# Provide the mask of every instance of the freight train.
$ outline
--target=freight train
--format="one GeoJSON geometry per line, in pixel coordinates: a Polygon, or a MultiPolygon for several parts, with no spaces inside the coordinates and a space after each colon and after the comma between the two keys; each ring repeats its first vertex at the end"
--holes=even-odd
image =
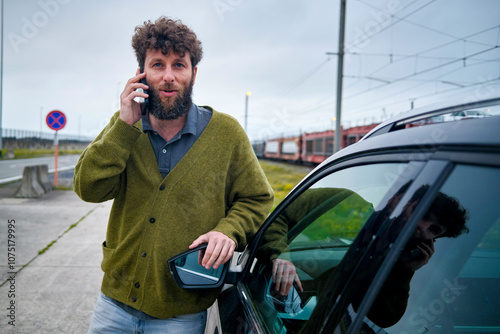
{"type": "MultiPolygon", "coordinates": [[[[305,132],[299,135],[256,141],[252,143],[253,148],[256,155],[259,159],[267,159],[302,164],[308,164],[315,165],[321,163],[333,154],[335,130],[325,130],[327,131],[313,132],[309,133],[305,132]]],[[[352,127],[348,129],[343,129],[341,137],[341,148],[346,147],[358,141],[371,130],[379,124],[372,124],[370,125],[352,127]]]]}

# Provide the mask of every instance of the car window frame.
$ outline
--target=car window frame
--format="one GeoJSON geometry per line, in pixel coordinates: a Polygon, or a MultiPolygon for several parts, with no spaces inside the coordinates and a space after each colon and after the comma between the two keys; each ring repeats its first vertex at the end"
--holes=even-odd
{"type": "MultiPolygon", "coordinates": [[[[449,169],[446,173],[445,169],[434,175],[440,178],[440,184],[434,187],[432,196],[425,196],[434,198],[439,188],[446,179],[456,163],[492,166],[500,166],[500,155],[495,154],[495,148],[490,149],[484,149],[480,152],[471,150],[467,151],[462,148],[444,146],[439,148],[433,147],[420,148],[420,150],[410,149],[405,150],[380,152],[375,151],[345,156],[340,160],[328,162],[314,170],[303,179],[285,198],[267,218],[244,252],[240,257],[247,259],[239,271],[234,273],[228,273],[231,278],[227,283],[236,285],[244,311],[252,329],[257,333],[264,333],[264,328],[258,315],[252,305],[251,296],[245,283],[256,256],[257,250],[266,229],[281,213],[288,206],[306,190],[320,179],[344,169],[362,165],[381,163],[400,163],[423,162],[424,164],[414,178],[411,189],[408,189],[407,194],[393,212],[394,216],[398,207],[402,208],[411,196],[409,190],[414,194],[416,182],[420,178],[420,174],[430,161],[436,161],[443,160],[449,169]]],[[[384,272],[373,280],[360,306],[356,317],[350,327],[352,333],[359,329],[367,312],[373,301],[365,298],[369,296],[374,299],[389,272],[397,256],[397,252],[390,252],[384,262],[384,272]],[[387,263],[391,263],[390,268],[387,263]]],[[[432,201],[430,198],[424,206],[420,203],[419,216],[423,215],[432,201]]],[[[418,224],[418,218],[414,212],[411,224],[418,224]]]]}
{"type": "Polygon", "coordinates": [[[327,176],[345,169],[363,165],[395,163],[404,163],[409,164],[415,162],[423,162],[419,167],[415,166],[416,170],[412,176],[413,182],[418,178],[427,161],[431,157],[431,153],[427,152],[421,152],[416,156],[411,152],[395,152],[382,153],[376,152],[376,154],[365,154],[361,156],[347,157],[339,161],[331,162],[320,167],[312,172],[301,181],[285,198],[268,217],[250,243],[245,251],[241,256],[248,259],[240,272],[236,273],[232,279],[237,288],[244,311],[251,324],[252,329],[257,333],[265,333],[265,327],[262,322],[252,303],[250,291],[247,285],[251,269],[256,258],[258,247],[262,243],[264,234],[267,229],[286,208],[296,199],[314,184],[327,176]]]}

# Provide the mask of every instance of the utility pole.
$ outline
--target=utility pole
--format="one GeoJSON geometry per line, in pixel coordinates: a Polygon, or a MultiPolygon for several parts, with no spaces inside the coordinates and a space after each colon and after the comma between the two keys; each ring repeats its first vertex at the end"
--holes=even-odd
{"type": "Polygon", "coordinates": [[[336,116],[334,117],[335,123],[334,150],[334,153],[339,151],[341,148],[341,140],[342,136],[341,121],[342,97],[343,79],[343,69],[344,47],[345,28],[346,6],[346,0],[341,0],[340,15],[339,32],[338,53],[328,52],[325,54],[330,55],[338,55],[337,87],[336,108],[336,116]]]}
{"type": "Polygon", "coordinates": [[[408,99],[410,100],[410,109],[414,109],[414,101],[417,99],[413,98],[408,99]]]}
{"type": "Polygon", "coordinates": [[[341,114],[342,102],[343,68],[344,48],[345,26],[346,0],[341,0],[340,15],[339,33],[338,56],[337,90],[336,111],[336,127],[335,131],[334,148],[334,152],[338,152],[341,148],[341,114]]]}
{"type": "Polygon", "coordinates": [[[42,138],[43,126],[44,122],[43,113],[43,107],[41,107],[40,110],[40,127],[39,136],[41,140],[42,138]]]}

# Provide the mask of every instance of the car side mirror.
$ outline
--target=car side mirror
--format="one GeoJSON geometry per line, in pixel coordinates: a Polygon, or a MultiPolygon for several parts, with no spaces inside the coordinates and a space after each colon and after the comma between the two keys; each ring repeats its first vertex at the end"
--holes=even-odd
{"type": "Polygon", "coordinates": [[[218,288],[224,283],[224,279],[230,263],[226,263],[220,266],[216,269],[213,268],[207,269],[198,262],[200,261],[208,244],[204,243],[193,249],[188,250],[168,259],[168,265],[171,273],[176,284],[185,289],[203,289],[218,288]]]}

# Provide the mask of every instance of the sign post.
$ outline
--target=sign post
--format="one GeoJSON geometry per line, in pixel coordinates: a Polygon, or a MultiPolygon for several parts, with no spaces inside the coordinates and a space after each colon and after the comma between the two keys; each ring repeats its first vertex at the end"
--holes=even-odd
{"type": "Polygon", "coordinates": [[[65,127],[66,121],[66,117],[64,113],[58,110],[54,110],[49,112],[46,118],[46,122],[49,128],[55,131],[54,143],[55,147],[55,167],[54,182],[54,186],[57,187],[58,177],[58,154],[59,150],[58,139],[58,131],[65,127]]]}

